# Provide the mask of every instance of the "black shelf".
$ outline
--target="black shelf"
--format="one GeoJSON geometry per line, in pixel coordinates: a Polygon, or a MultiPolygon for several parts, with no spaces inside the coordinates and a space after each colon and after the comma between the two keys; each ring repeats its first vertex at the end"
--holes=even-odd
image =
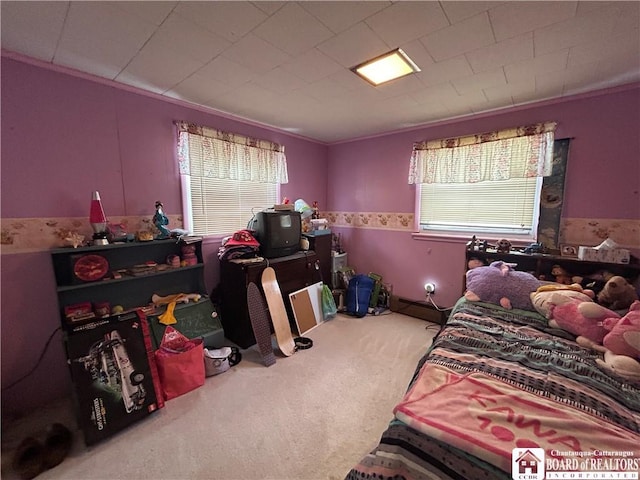
{"type": "Polygon", "coordinates": [[[176,274],[179,270],[200,269],[204,269],[204,264],[196,264],[182,267],[170,268],[165,270],[138,276],[132,276],[126,275],[121,278],[111,278],[78,284],[72,285],[61,285],[57,287],[57,292],[66,292],[80,289],[97,288],[103,288],[106,284],[119,283],[142,280],[157,276],[176,274]]]}

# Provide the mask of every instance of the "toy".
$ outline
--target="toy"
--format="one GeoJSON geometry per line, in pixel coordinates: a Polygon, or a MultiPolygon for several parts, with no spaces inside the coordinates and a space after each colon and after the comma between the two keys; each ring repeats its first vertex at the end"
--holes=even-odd
{"type": "Polygon", "coordinates": [[[633,286],[628,283],[622,276],[612,276],[606,283],[603,289],[598,293],[597,298],[598,302],[614,310],[629,308],[634,301],[638,300],[638,296],[633,286]]]}
{"type": "Polygon", "coordinates": [[[603,354],[603,358],[595,359],[598,366],[607,372],[619,375],[623,377],[637,381],[640,381],[640,362],[628,356],[618,355],[612,352],[603,346],[593,342],[585,337],[579,337],[575,340],[579,345],[599,352],[603,354]]]}
{"type": "Polygon", "coordinates": [[[589,300],[585,301],[560,295],[556,293],[549,299],[550,305],[548,317],[550,318],[549,325],[555,328],[560,328],[573,334],[573,335],[585,337],[595,343],[601,344],[607,331],[603,325],[604,320],[610,318],[620,318],[617,313],[589,300]]]}
{"type": "Polygon", "coordinates": [[[552,305],[552,300],[554,295],[558,295],[563,297],[570,298],[586,302],[591,302],[594,297],[593,291],[584,289],[578,284],[567,285],[547,284],[539,287],[535,292],[531,293],[530,297],[535,310],[547,318],[549,318],[549,311],[552,305]]]}
{"type": "Polygon", "coordinates": [[[485,263],[481,260],[477,258],[473,257],[475,258],[470,258],[467,265],[468,269],[471,269],[483,266],[485,266],[485,263]]]}
{"type": "Polygon", "coordinates": [[[168,225],[169,221],[168,217],[164,213],[162,209],[163,205],[160,201],[156,201],[155,205],[156,211],[153,217],[153,222],[160,232],[159,238],[166,238],[170,237],[170,232],[165,225],[168,225]]]}
{"type": "Polygon", "coordinates": [[[627,314],[621,318],[607,318],[604,322],[604,328],[608,331],[603,340],[603,346],[615,354],[631,357],[640,360],[640,300],[635,300],[631,306],[627,314]]]}
{"type": "Polygon", "coordinates": [[[479,301],[497,304],[506,309],[514,308],[528,310],[533,310],[530,295],[540,286],[540,282],[531,274],[514,270],[512,265],[499,260],[487,266],[477,267],[466,272],[466,280],[467,290],[464,296],[468,301],[479,301]]]}
{"type": "Polygon", "coordinates": [[[523,253],[527,254],[544,253],[545,249],[544,245],[541,243],[532,243],[523,249],[523,253]]]}
{"type": "Polygon", "coordinates": [[[510,241],[506,239],[501,239],[497,242],[496,251],[499,253],[509,253],[511,249],[512,245],[510,241]]]}
{"type": "Polygon", "coordinates": [[[569,285],[573,283],[571,278],[568,272],[560,265],[557,264],[552,266],[551,275],[554,276],[555,282],[560,284],[569,285]]]}

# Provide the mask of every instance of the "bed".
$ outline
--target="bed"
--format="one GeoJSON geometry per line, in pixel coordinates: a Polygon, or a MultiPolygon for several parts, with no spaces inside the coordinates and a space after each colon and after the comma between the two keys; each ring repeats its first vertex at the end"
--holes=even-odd
{"type": "MultiPolygon", "coordinates": [[[[454,479],[571,478],[558,472],[590,471],[637,472],[640,461],[640,384],[605,372],[595,362],[599,354],[579,346],[569,333],[549,327],[546,318],[534,311],[507,309],[494,304],[468,301],[463,298],[457,302],[448,319],[419,363],[405,395],[394,409],[394,417],[375,448],[348,472],[346,479],[454,479]]],[[[624,478],[619,475],[600,478],[624,478]]]]}

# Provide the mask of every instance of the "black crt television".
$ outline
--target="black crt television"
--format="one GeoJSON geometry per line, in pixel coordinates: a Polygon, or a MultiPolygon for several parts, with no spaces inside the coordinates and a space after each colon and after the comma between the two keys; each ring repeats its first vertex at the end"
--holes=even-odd
{"type": "Polygon", "coordinates": [[[300,244],[302,229],[300,212],[289,210],[275,210],[269,209],[256,213],[250,222],[248,228],[254,232],[254,235],[260,244],[260,254],[266,258],[275,258],[295,254],[300,250],[300,244]]]}

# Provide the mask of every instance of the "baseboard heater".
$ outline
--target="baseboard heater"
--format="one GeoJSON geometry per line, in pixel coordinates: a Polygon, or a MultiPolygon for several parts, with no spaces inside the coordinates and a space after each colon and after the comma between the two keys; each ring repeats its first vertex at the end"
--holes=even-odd
{"type": "Polygon", "coordinates": [[[423,301],[412,300],[392,295],[390,302],[390,310],[397,313],[401,313],[409,316],[440,324],[445,324],[447,317],[447,312],[442,312],[438,310],[432,305],[423,301]]]}

